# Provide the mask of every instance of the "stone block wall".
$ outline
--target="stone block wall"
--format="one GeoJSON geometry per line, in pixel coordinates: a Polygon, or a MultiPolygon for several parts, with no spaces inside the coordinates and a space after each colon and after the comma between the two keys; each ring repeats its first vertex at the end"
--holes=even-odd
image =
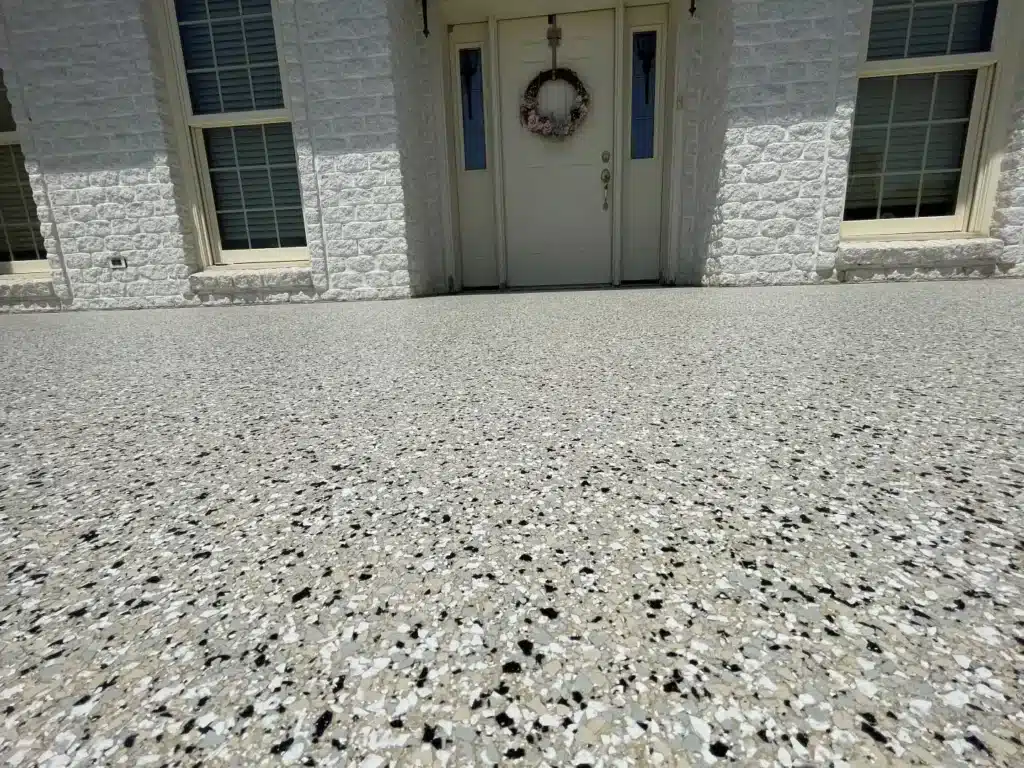
{"type": "Polygon", "coordinates": [[[53,288],[63,305],[108,308],[183,304],[191,265],[186,247],[187,233],[172,179],[178,171],[166,124],[167,104],[158,94],[162,86],[149,23],[138,0],[91,0],[87,1],[37,0],[4,4],[9,64],[3,66],[19,102],[15,116],[22,129],[26,159],[53,273],[53,288]],[[110,269],[110,256],[120,256],[128,262],[125,270],[110,269]]]}
{"type": "Polygon", "coordinates": [[[446,31],[439,17],[439,3],[428,3],[430,36],[424,36],[421,6],[418,0],[388,0],[388,14],[391,32],[393,77],[397,112],[398,146],[401,163],[405,220],[411,288],[415,295],[441,294],[447,290],[444,251],[446,241],[443,218],[444,198],[450,194],[444,157],[447,149],[443,109],[439,108],[443,61],[442,41],[446,31]]]}
{"type": "Polygon", "coordinates": [[[684,254],[679,274],[691,276],[691,283],[727,285],[815,282],[832,278],[838,246],[856,88],[856,65],[869,6],[865,0],[735,0],[700,9],[701,43],[700,80],[709,84],[699,104],[699,139],[690,152],[698,179],[706,180],[695,190],[695,250],[684,254]]]}
{"type": "Polygon", "coordinates": [[[284,30],[283,53],[292,108],[314,284],[326,299],[390,298],[410,295],[403,164],[399,148],[399,129],[395,93],[395,59],[403,53],[396,49],[387,0],[280,0],[278,5],[284,30]]]}

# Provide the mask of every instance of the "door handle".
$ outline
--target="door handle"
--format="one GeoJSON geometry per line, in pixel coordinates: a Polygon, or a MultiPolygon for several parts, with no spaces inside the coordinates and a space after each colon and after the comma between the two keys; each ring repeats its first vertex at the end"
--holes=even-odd
{"type": "Polygon", "coordinates": [[[611,178],[611,171],[605,167],[601,174],[601,181],[603,185],[603,193],[604,197],[603,202],[603,210],[608,210],[609,206],[609,189],[611,178]]]}

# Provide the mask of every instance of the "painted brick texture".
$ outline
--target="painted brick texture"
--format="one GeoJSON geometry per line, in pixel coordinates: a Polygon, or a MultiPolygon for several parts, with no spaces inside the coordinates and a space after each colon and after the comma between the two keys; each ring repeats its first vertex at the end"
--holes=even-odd
{"type": "Polygon", "coordinates": [[[177,172],[166,126],[168,103],[158,95],[162,85],[149,19],[144,18],[139,0],[92,0],[78,3],[59,0],[7,3],[4,8],[14,74],[23,95],[28,138],[26,146],[38,206],[46,217],[43,228],[55,275],[54,287],[64,304],[102,308],[178,305],[186,302],[190,265],[186,245],[187,234],[173,179],[177,172]],[[111,270],[110,256],[123,256],[129,266],[124,270],[111,270]]]}
{"type": "Polygon", "coordinates": [[[701,20],[701,79],[709,84],[699,105],[699,138],[689,153],[705,185],[696,192],[696,248],[684,253],[680,273],[696,284],[729,285],[815,282],[832,279],[839,240],[856,84],[856,64],[867,5],[859,0],[736,0],[730,4],[715,4],[701,20]],[[724,80],[725,88],[717,88],[716,79],[724,80]]]}
{"type": "Polygon", "coordinates": [[[401,158],[398,148],[398,125],[394,92],[392,33],[386,0],[281,0],[282,47],[292,111],[314,285],[326,298],[341,299],[391,298],[409,295],[409,274],[401,158]]]}

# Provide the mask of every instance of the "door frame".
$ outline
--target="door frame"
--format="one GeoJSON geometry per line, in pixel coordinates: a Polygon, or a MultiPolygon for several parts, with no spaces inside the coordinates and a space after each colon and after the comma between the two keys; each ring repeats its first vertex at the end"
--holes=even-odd
{"type": "Polygon", "coordinates": [[[646,6],[665,6],[667,19],[664,28],[664,53],[659,52],[659,59],[665,63],[659,126],[663,184],[660,191],[662,212],[661,221],[659,267],[660,283],[673,282],[676,271],[669,257],[671,211],[677,202],[673,187],[669,182],[674,165],[673,118],[675,107],[675,67],[678,32],[678,13],[672,0],[522,0],[514,4],[501,0],[441,0],[440,11],[446,32],[442,38],[443,86],[439,91],[439,109],[449,127],[445,141],[449,192],[443,201],[445,218],[452,223],[445,247],[452,257],[445,260],[447,282],[454,292],[463,291],[461,236],[456,225],[459,221],[458,180],[461,114],[458,84],[458,50],[466,44],[450,39],[456,25],[482,23],[487,25],[484,58],[489,64],[485,82],[490,121],[487,133],[489,158],[493,158],[493,183],[495,226],[495,253],[500,291],[508,289],[505,199],[499,78],[498,24],[499,20],[599,10],[614,10],[613,138],[612,219],[612,286],[621,285],[623,232],[623,183],[626,153],[630,151],[626,79],[627,65],[627,7],[646,6]]]}

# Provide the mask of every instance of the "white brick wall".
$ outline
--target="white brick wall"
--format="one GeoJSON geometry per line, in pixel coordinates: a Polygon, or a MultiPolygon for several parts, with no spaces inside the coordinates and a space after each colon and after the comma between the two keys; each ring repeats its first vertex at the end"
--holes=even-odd
{"type": "Polygon", "coordinates": [[[424,39],[420,0],[388,0],[391,29],[393,71],[405,207],[404,212],[408,242],[410,279],[413,292],[419,295],[442,293],[446,290],[443,253],[444,235],[442,224],[443,198],[447,189],[443,182],[445,171],[442,158],[446,148],[442,115],[438,114],[439,88],[442,81],[442,40],[445,30],[437,14],[439,3],[429,3],[431,36],[424,39]]]}
{"type": "MultiPolygon", "coordinates": [[[[687,155],[696,171],[695,183],[683,186],[694,191],[689,216],[694,216],[694,247],[681,253],[680,274],[690,282],[719,285],[813,282],[832,278],[838,244],[856,83],[855,70],[866,6],[862,0],[735,0],[730,4],[705,4],[700,8],[698,81],[697,139],[688,143],[687,155]]],[[[684,96],[684,105],[693,100],[691,84],[684,96]]]]}
{"type": "Polygon", "coordinates": [[[167,105],[157,96],[161,83],[154,61],[159,61],[138,0],[37,0],[5,4],[8,38],[13,44],[11,70],[25,95],[34,194],[52,219],[44,224],[47,248],[56,267],[54,286],[69,305],[108,308],[183,304],[188,290],[186,235],[171,175],[175,173],[165,121],[167,105]],[[126,258],[128,269],[115,271],[108,265],[111,255],[126,258]]]}
{"type": "Polygon", "coordinates": [[[391,298],[409,295],[408,249],[404,211],[403,167],[398,149],[398,123],[392,75],[394,52],[386,0],[279,0],[289,93],[292,104],[314,284],[329,299],[391,298]]]}

